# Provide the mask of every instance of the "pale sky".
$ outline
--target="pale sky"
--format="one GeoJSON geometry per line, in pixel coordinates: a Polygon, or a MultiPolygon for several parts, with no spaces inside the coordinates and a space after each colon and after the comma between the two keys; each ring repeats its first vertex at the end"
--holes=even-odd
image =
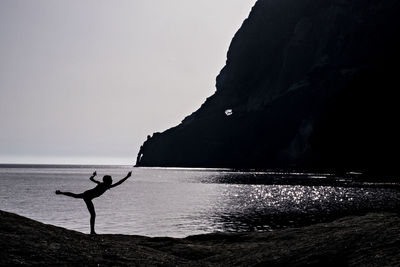
{"type": "Polygon", "coordinates": [[[249,13],[256,0],[134,0],[127,1],[94,0],[0,0],[0,163],[54,163],[133,164],[140,146],[149,134],[163,131],[180,123],[183,118],[199,108],[206,98],[215,92],[215,78],[225,63],[226,55],[231,39],[249,13]]]}

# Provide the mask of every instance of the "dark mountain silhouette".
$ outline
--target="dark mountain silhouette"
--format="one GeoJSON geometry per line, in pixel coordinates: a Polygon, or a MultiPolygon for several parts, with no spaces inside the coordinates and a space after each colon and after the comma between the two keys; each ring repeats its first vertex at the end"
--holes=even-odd
{"type": "Polygon", "coordinates": [[[358,171],[389,174],[398,173],[396,160],[399,149],[398,110],[399,41],[400,17],[400,2],[396,0],[259,0],[233,39],[228,52],[226,64],[216,79],[216,92],[195,112],[183,120],[181,124],[162,133],[156,133],[147,139],[139,151],[137,166],[222,167],[245,168],[270,168],[345,171],[358,171]]]}

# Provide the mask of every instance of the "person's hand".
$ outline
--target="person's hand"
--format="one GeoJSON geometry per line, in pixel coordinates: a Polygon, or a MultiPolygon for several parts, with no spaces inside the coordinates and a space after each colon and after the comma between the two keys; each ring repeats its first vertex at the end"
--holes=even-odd
{"type": "Polygon", "coordinates": [[[132,172],[131,170],[127,175],[126,178],[127,176],[127,178],[131,176],[132,172]]]}
{"type": "Polygon", "coordinates": [[[94,177],[98,174],[97,173],[95,170],[92,175],[92,177],[94,177]]]}

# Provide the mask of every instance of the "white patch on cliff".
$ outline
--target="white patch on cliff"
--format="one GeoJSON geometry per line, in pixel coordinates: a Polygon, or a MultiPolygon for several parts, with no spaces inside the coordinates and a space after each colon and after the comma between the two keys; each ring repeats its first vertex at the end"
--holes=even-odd
{"type": "Polygon", "coordinates": [[[227,109],[226,111],[225,109],[225,113],[227,116],[231,116],[233,114],[233,110],[231,109],[227,109]]]}

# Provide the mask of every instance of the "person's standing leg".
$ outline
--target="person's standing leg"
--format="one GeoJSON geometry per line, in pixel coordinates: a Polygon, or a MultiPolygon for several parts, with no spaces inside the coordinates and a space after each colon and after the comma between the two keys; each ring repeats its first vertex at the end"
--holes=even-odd
{"type": "Polygon", "coordinates": [[[96,215],[93,203],[91,199],[84,199],[85,202],[90,214],[90,230],[91,228],[90,234],[96,234],[94,228],[95,230],[95,219],[96,215]]]}

